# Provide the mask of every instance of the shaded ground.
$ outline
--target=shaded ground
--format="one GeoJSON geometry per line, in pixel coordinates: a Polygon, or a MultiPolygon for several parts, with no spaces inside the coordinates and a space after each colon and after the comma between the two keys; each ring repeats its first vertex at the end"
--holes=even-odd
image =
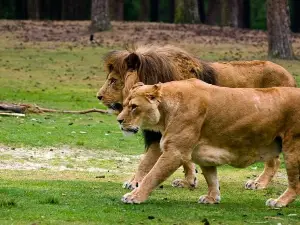
{"type": "MultiPolygon", "coordinates": [[[[267,35],[264,31],[212,26],[198,24],[194,25],[188,24],[145,23],[141,22],[112,22],[112,30],[105,32],[99,32],[94,35],[95,43],[105,46],[121,46],[139,43],[146,44],[173,44],[183,46],[187,45],[202,44],[212,45],[225,44],[250,44],[255,47],[266,47],[267,43],[267,35]]],[[[89,21],[12,21],[2,20],[0,23],[0,32],[12,32],[21,40],[25,42],[38,42],[42,41],[63,42],[72,42],[85,45],[90,44],[90,40],[89,21]]],[[[300,34],[293,34],[294,51],[298,56],[300,53],[300,34]]]]}

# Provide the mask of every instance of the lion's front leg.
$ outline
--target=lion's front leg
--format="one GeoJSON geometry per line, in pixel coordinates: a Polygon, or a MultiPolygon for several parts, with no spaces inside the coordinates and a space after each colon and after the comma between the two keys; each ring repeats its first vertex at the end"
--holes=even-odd
{"type": "Polygon", "coordinates": [[[197,202],[204,204],[212,204],[219,203],[221,199],[220,194],[220,189],[217,174],[217,168],[212,166],[208,167],[201,166],[202,173],[204,176],[206,180],[208,187],[208,193],[209,194],[200,196],[199,201],[197,202]]]}
{"type": "Polygon", "coordinates": [[[140,203],[145,201],[153,190],[162,182],[168,178],[171,174],[179,168],[182,163],[181,160],[181,155],[179,152],[175,151],[164,151],[154,166],[150,171],[144,178],[140,184],[136,189],[131,192],[126,194],[122,197],[122,201],[125,203],[140,203]]]}
{"type": "Polygon", "coordinates": [[[132,190],[138,187],[140,185],[139,184],[147,174],[152,168],[157,161],[158,159],[161,155],[162,154],[159,145],[159,143],[155,142],[157,143],[152,143],[147,150],[147,151],[141,160],[136,173],[135,174],[131,179],[123,184],[123,188],[129,189],[132,190]]]}
{"type": "Polygon", "coordinates": [[[197,181],[195,164],[191,161],[187,161],[189,162],[184,162],[183,165],[185,175],[185,179],[176,179],[173,181],[172,182],[172,186],[175,187],[185,188],[186,187],[192,189],[196,187],[198,182],[197,181]]]}
{"type": "Polygon", "coordinates": [[[264,171],[263,172],[258,178],[254,180],[250,180],[246,182],[245,187],[247,189],[255,190],[258,189],[262,189],[266,188],[269,183],[272,179],[276,173],[280,165],[280,161],[279,157],[274,158],[266,162],[265,163],[264,171]]]}

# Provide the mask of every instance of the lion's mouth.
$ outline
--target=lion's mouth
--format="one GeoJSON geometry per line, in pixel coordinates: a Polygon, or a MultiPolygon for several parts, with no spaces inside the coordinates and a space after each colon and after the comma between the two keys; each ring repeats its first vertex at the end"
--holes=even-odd
{"type": "Polygon", "coordinates": [[[121,112],[123,108],[122,104],[118,103],[111,103],[113,104],[109,104],[108,107],[109,109],[113,109],[112,110],[121,112]]]}

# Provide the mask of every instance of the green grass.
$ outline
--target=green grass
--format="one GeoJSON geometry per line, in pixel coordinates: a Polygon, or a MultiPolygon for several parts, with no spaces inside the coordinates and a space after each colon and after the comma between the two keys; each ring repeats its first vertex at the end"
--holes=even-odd
{"type": "Polygon", "coordinates": [[[245,170],[230,169],[226,167],[220,171],[222,198],[221,205],[201,205],[197,203],[199,196],[205,193],[206,189],[202,178],[200,187],[193,191],[185,189],[177,189],[170,186],[170,179],[164,183],[163,188],[156,189],[146,203],[138,205],[126,205],[120,202],[120,197],[128,191],[121,188],[120,178],[108,177],[102,180],[97,180],[95,176],[85,180],[84,175],[78,180],[72,180],[67,176],[67,172],[58,180],[47,179],[49,172],[43,171],[44,180],[35,177],[36,172],[19,172],[19,178],[11,178],[5,175],[1,182],[0,199],[4,198],[8,202],[13,202],[13,204],[3,204],[0,208],[0,224],[30,224],[34,223],[49,224],[73,223],[80,224],[152,224],[200,224],[205,217],[211,224],[250,224],[254,223],[275,224],[279,223],[286,224],[299,224],[300,216],[299,212],[300,202],[292,203],[290,207],[278,210],[268,209],[264,204],[266,199],[276,196],[285,189],[285,184],[279,183],[283,180],[277,179],[268,190],[254,191],[243,190],[243,182],[250,173],[245,170]],[[27,178],[19,179],[24,174],[27,178]]]}
{"type": "MultiPolygon", "coordinates": [[[[118,126],[114,115],[92,114],[81,115],[59,114],[29,114],[25,118],[9,117],[0,117],[0,144],[4,146],[30,148],[35,147],[46,153],[45,148],[53,147],[62,148],[66,146],[76,149],[88,150],[100,154],[86,161],[77,161],[73,158],[54,158],[49,160],[49,164],[56,166],[64,165],[71,171],[58,171],[45,169],[24,171],[20,170],[0,170],[0,224],[196,224],[202,224],[205,218],[212,224],[300,224],[299,200],[291,204],[288,208],[273,210],[266,208],[265,201],[271,197],[276,197],[286,189],[286,178],[277,177],[269,189],[258,191],[246,191],[243,187],[244,182],[249,178],[260,173],[263,165],[259,163],[244,170],[237,170],[225,165],[220,170],[222,201],[220,205],[200,205],[196,203],[200,195],[206,192],[205,182],[200,174],[200,187],[194,191],[172,188],[169,184],[174,177],[182,177],[182,173],[178,172],[164,184],[164,188],[155,190],[147,202],[140,205],[126,205],[121,203],[120,197],[128,191],[121,188],[122,183],[136,167],[135,161],[129,168],[122,166],[118,160],[101,159],[102,150],[118,152],[122,155],[134,155],[143,153],[143,141],[141,137],[124,138],[118,126]],[[100,173],[74,170],[79,166],[80,168],[97,167],[107,169],[119,169],[119,173],[105,172],[105,178],[95,178],[100,173]]],[[[105,79],[101,58],[109,49],[101,47],[87,47],[77,46],[66,43],[21,43],[8,37],[0,36],[0,101],[35,104],[48,108],[79,110],[91,108],[104,108],[95,97],[97,91],[105,79]]],[[[265,52],[247,45],[242,46],[225,44],[209,46],[200,44],[196,46],[187,45],[186,49],[190,50],[204,60],[233,60],[237,57],[244,59],[266,59],[265,52]]],[[[276,62],[289,70],[300,84],[300,62],[277,60],[276,62]]],[[[5,153],[0,156],[0,162],[18,163],[33,162],[31,158],[14,158],[5,153]]]]}

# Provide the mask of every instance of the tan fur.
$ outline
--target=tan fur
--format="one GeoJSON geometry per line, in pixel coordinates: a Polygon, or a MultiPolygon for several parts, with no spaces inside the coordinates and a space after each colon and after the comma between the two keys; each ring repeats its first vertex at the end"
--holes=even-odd
{"type": "Polygon", "coordinates": [[[300,192],[300,88],[277,88],[257,89],[227,88],[210,85],[196,79],[184,80],[154,85],[137,85],[130,93],[124,104],[124,109],[118,116],[118,120],[122,121],[121,129],[129,132],[140,128],[160,131],[164,135],[159,143],[163,153],[152,169],[144,178],[138,188],[124,196],[122,200],[126,203],[140,203],[147,199],[152,190],[174,172],[184,162],[192,160],[200,166],[208,185],[208,194],[200,197],[199,203],[217,203],[221,201],[216,166],[227,164],[237,167],[246,167],[258,161],[268,161],[278,156],[282,150],[287,171],[288,179],[288,188],[278,199],[269,199],[266,204],[272,207],[283,207],[294,201],[300,192]]]}
{"type": "MultiPolygon", "coordinates": [[[[265,61],[226,62],[226,63],[217,62],[211,63],[203,62],[192,55],[180,49],[173,46],[141,46],[141,47],[109,53],[105,59],[105,64],[108,71],[107,80],[96,95],[101,96],[103,104],[116,110],[121,110],[123,101],[127,96],[129,91],[135,83],[140,81],[146,84],[154,84],[160,82],[164,82],[194,78],[200,79],[208,83],[215,84],[219,86],[236,87],[259,87],[288,86],[292,87],[296,86],[295,80],[290,73],[280,66],[271,62],[265,61]]],[[[247,181],[246,188],[251,189],[258,189],[265,188],[276,172],[279,165],[279,159],[276,158],[266,163],[264,172],[255,180],[247,181]]],[[[149,158],[153,156],[157,157],[157,153],[148,153],[143,159],[140,164],[137,172],[130,183],[129,188],[137,185],[150,170],[152,165],[156,158],[149,158]]],[[[195,172],[189,169],[194,167],[189,164],[185,166],[186,181],[175,182],[175,186],[189,186],[193,187],[195,184],[195,172]]],[[[156,149],[156,145],[148,147],[148,151],[156,151],[160,154],[160,149],[156,149]]]]}

